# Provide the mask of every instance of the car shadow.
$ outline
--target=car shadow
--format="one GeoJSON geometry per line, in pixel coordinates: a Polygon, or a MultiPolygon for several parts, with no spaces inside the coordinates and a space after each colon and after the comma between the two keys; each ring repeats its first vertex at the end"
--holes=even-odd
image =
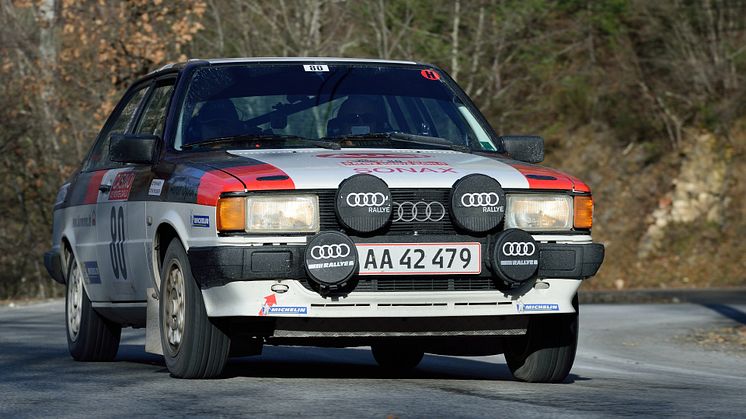
{"type": "MultiPolygon", "coordinates": [[[[393,379],[428,380],[515,381],[502,356],[482,357],[474,359],[426,354],[417,368],[408,371],[396,372],[379,367],[375,362],[369,349],[365,348],[337,348],[266,346],[262,355],[246,357],[230,358],[221,379],[240,378],[334,379],[349,379],[370,380],[393,379]]],[[[162,357],[144,352],[142,346],[122,344],[117,357],[117,362],[129,362],[158,367],[155,373],[168,373],[162,357]]],[[[570,374],[564,383],[590,380],[590,378],[570,374]]]]}

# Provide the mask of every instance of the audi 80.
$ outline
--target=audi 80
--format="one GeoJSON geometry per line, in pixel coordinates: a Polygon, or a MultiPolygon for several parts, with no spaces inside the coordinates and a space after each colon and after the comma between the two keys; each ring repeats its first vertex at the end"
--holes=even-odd
{"type": "Polygon", "coordinates": [[[369,346],[379,366],[396,371],[416,367],[426,353],[475,356],[503,353],[515,378],[533,382],[564,381],[574,362],[578,333],[578,289],[582,281],[594,275],[603,261],[604,246],[591,241],[593,202],[589,186],[573,176],[537,164],[544,158],[543,139],[535,136],[498,136],[460,87],[439,67],[415,62],[325,58],[200,59],[168,65],[136,81],[113,110],[79,169],[60,188],[55,202],[51,250],[45,254],[45,266],[54,280],[66,285],[66,323],[68,347],[74,360],[107,362],[117,355],[122,327],[146,328],[146,351],[162,354],[173,377],[202,378],[220,376],[229,357],[260,354],[264,344],[339,347],[369,346]]]}

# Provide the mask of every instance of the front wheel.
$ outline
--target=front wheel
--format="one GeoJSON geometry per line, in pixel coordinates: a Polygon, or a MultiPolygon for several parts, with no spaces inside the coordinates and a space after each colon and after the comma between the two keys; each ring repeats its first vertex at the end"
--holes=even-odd
{"type": "Polygon", "coordinates": [[[66,322],[68,349],[74,360],[81,361],[110,361],[114,359],[118,351],[121,334],[121,326],[102,317],[94,310],[84,288],[83,275],[73,255],[71,255],[67,270],[66,301],[66,322]]]}
{"type": "Polygon", "coordinates": [[[174,239],[168,246],[161,271],[161,293],[159,303],[161,342],[167,367],[173,376],[179,378],[213,378],[220,375],[227,361],[230,348],[230,338],[212,323],[208,318],[200,290],[192,276],[186,252],[178,239],[174,239]]]}
{"type": "Polygon", "coordinates": [[[513,375],[518,380],[528,382],[558,383],[564,381],[570,372],[575,358],[578,340],[578,310],[577,295],[573,303],[576,309],[576,313],[568,314],[542,315],[533,315],[530,319],[526,335],[510,339],[506,346],[505,355],[507,364],[513,375]]]}

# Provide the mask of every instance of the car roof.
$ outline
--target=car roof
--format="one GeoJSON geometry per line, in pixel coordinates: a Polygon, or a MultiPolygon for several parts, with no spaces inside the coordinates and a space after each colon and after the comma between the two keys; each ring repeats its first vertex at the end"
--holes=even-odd
{"type": "Polygon", "coordinates": [[[172,63],[167,64],[156,70],[151,73],[157,73],[162,71],[180,67],[190,62],[195,62],[199,61],[211,64],[246,63],[273,62],[311,62],[315,63],[324,62],[338,62],[361,63],[384,64],[409,65],[423,65],[430,66],[432,65],[413,61],[376,59],[362,58],[323,57],[322,57],[243,57],[239,58],[221,58],[199,59],[191,59],[186,62],[172,63]]]}

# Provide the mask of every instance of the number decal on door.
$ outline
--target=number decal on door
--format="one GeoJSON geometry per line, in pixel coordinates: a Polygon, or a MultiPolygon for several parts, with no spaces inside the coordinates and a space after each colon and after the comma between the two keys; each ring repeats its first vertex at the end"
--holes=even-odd
{"type": "Polygon", "coordinates": [[[111,241],[109,245],[110,255],[113,270],[115,278],[119,279],[121,274],[122,279],[127,279],[127,271],[125,257],[125,249],[124,245],[125,237],[125,224],[123,207],[112,207],[110,221],[111,241]]]}

